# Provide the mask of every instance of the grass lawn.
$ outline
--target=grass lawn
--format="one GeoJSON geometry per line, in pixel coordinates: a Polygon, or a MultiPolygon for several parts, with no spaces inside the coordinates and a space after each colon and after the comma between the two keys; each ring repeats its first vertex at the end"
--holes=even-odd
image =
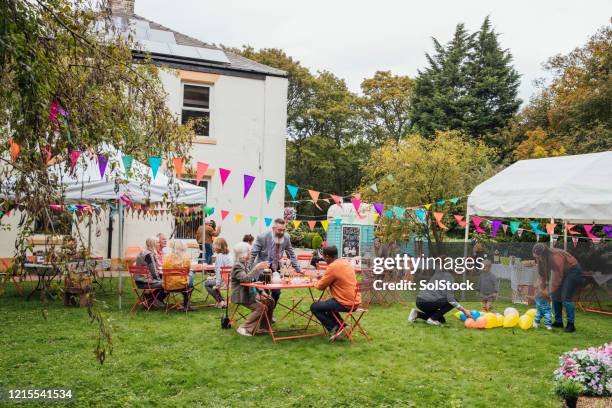
{"type": "MultiPolygon", "coordinates": [[[[246,338],[220,328],[220,310],[202,309],[190,314],[154,312],[128,314],[131,298],[127,310],[117,310],[115,296],[98,296],[108,302],[113,330],[114,352],[103,365],[98,364],[93,353],[97,334],[95,325],[89,324],[86,309],[65,308],[60,301],[51,301],[45,321],[39,300],[23,301],[9,288],[0,301],[0,388],[73,388],[76,397],[71,406],[107,406],[128,407],[151,406],[267,406],[324,407],[328,406],[505,407],[557,407],[561,404],[551,393],[551,376],[561,353],[576,347],[599,345],[611,340],[612,317],[577,312],[577,333],[568,334],[558,331],[508,329],[468,330],[448,313],[449,324],[443,327],[431,327],[424,324],[408,325],[406,318],[411,305],[372,306],[363,323],[375,340],[370,343],[360,338],[356,345],[345,341],[331,344],[323,337],[288,341],[274,344],[268,336],[246,338]]],[[[508,304],[499,303],[495,307],[502,311],[508,304]]]]}

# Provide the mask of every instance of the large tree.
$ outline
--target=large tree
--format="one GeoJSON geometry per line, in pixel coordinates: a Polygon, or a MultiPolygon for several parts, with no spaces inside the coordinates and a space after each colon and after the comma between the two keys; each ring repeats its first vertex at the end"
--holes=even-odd
{"type": "Polygon", "coordinates": [[[489,134],[505,126],[520,106],[520,101],[517,97],[517,90],[519,83],[519,76],[511,65],[512,57],[508,50],[502,49],[498,41],[498,35],[491,27],[490,21],[487,16],[478,32],[470,34],[463,24],[458,24],[452,40],[444,46],[437,39],[433,39],[435,55],[426,54],[429,66],[419,73],[416,79],[415,95],[411,107],[411,117],[415,129],[426,136],[432,136],[438,130],[460,130],[472,137],[485,138],[489,134]]]}

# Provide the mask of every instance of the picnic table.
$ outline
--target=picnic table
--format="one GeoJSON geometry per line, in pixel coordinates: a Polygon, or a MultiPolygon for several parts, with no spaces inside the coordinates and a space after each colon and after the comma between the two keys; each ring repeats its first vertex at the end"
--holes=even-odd
{"type": "MultiPolygon", "coordinates": [[[[315,301],[320,300],[325,292],[321,292],[321,295],[316,298],[312,291],[315,285],[313,281],[307,282],[293,283],[291,281],[280,283],[265,283],[261,282],[245,283],[241,283],[242,286],[263,290],[287,290],[308,289],[309,298],[299,297],[301,298],[292,298],[292,305],[290,306],[282,302],[286,296],[280,298],[276,306],[275,311],[285,310],[285,314],[276,322],[277,325],[291,317],[295,320],[295,318],[301,318],[305,321],[305,325],[286,329],[272,329],[269,333],[274,342],[278,341],[302,338],[325,336],[324,329],[317,333],[306,333],[312,327],[323,328],[319,320],[314,317],[309,309],[305,311],[299,308],[302,304],[304,300],[311,300],[313,304],[315,301]],[[284,336],[277,335],[287,331],[300,331],[305,333],[294,335],[284,336]]],[[[272,322],[267,321],[268,327],[272,328],[272,322]]],[[[264,318],[268,321],[268,315],[264,313],[264,318]]]]}
{"type": "MultiPolygon", "coordinates": [[[[190,271],[196,273],[200,274],[201,278],[200,282],[194,282],[194,290],[201,292],[205,296],[204,301],[208,298],[208,294],[205,287],[205,283],[208,276],[214,276],[215,270],[215,265],[209,264],[194,264],[190,266],[190,271]],[[200,286],[200,288],[197,287],[200,286]]],[[[196,308],[207,306],[208,307],[214,306],[214,303],[200,303],[200,304],[191,305],[196,308]]]]}

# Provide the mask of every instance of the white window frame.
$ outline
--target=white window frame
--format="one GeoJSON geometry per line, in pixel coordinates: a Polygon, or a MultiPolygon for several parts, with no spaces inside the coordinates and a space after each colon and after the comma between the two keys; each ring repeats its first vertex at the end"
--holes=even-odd
{"type": "Polygon", "coordinates": [[[181,124],[182,122],[182,115],[183,110],[187,110],[199,112],[208,112],[208,135],[204,135],[196,134],[196,136],[201,137],[210,137],[213,132],[212,119],[212,112],[213,98],[214,88],[212,85],[204,84],[189,82],[181,82],[181,124]],[[184,104],[184,91],[186,86],[194,86],[208,88],[209,90],[209,105],[208,109],[201,108],[187,107],[184,104]]]}

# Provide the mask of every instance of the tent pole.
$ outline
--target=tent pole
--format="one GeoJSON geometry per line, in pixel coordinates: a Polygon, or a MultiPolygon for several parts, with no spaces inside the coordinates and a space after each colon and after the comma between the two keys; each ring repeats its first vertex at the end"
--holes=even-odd
{"type": "Polygon", "coordinates": [[[119,217],[118,240],[118,244],[119,270],[119,282],[118,287],[119,297],[118,301],[119,309],[123,308],[122,307],[122,291],[123,265],[123,245],[124,223],[124,208],[122,200],[119,200],[119,209],[118,213],[119,217]]]}
{"type": "MultiPolygon", "coordinates": [[[[553,248],[554,246],[554,241],[553,237],[554,233],[554,229],[553,231],[553,234],[550,234],[550,248],[553,248]]],[[[554,224],[555,223],[555,219],[551,217],[550,222],[552,224],[554,224]]]]}
{"type": "Polygon", "coordinates": [[[201,237],[201,245],[200,249],[201,249],[202,264],[204,264],[205,254],[205,246],[206,226],[206,214],[204,211],[202,214],[202,233],[200,239],[201,237]]]}
{"type": "MultiPolygon", "coordinates": [[[[466,218],[465,222],[466,222],[464,237],[464,259],[466,259],[468,255],[468,244],[469,234],[470,220],[470,216],[469,212],[466,207],[466,218]]],[[[465,292],[463,289],[461,292],[461,301],[465,300],[465,292]]],[[[463,282],[465,282],[466,281],[465,272],[461,275],[463,275],[463,282]]]]}
{"type": "Polygon", "coordinates": [[[566,252],[567,250],[567,235],[566,220],[561,221],[563,222],[564,239],[564,243],[563,248],[566,252]]]}

